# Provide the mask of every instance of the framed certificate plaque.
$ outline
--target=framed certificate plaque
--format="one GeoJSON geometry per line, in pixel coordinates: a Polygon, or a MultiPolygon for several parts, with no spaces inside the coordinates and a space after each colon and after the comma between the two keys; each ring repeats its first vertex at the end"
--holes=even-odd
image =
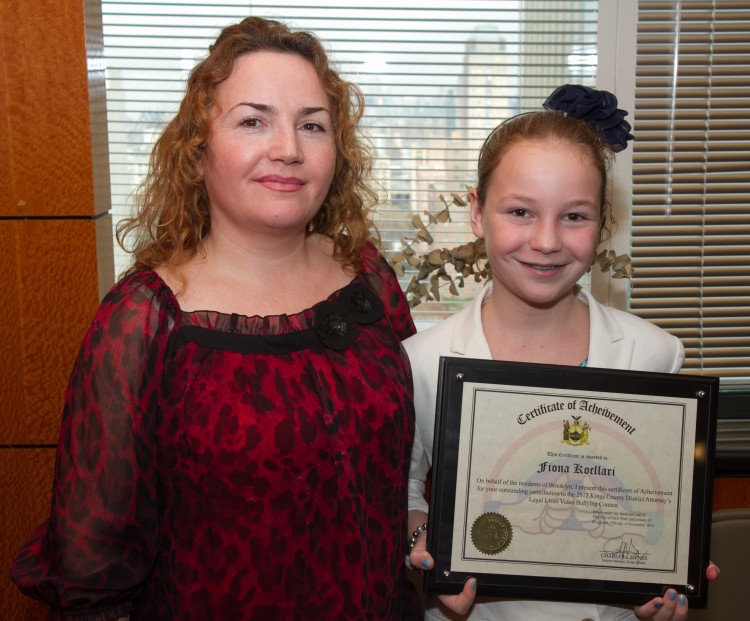
{"type": "Polygon", "coordinates": [[[706,603],[712,505],[712,476],[719,378],[441,357],[434,439],[428,546],[435,560],[435,569],[425,573],[425,590],[457,594],[469,576],[477,577],[479,596],[643,604],[672,586],[687,596],[691,607],[702,607],[706,603]]]}

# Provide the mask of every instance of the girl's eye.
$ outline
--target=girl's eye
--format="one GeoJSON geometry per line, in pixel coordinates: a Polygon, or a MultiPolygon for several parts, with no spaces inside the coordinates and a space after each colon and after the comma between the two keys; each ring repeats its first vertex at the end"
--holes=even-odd
{"type": "Polygon", "coordinates": [[[516,217],[522,218],[528,216],[528,210],[521,208],[511,209],[510,214],[516,217]]]}
{"type": "Polygon", "coordinates": [[[580,213],[576,212],[572,213],[566,215],[566,219],[571,222],[584,222],[592,219],[592,216],[585,213],[580,213]]]}

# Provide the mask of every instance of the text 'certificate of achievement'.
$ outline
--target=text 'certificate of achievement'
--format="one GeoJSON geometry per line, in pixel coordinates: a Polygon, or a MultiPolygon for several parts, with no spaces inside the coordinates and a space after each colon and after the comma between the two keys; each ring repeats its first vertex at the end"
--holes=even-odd
{"type": "Polygon", "coordinates": [[[508,597],[643,604],[672,586],[688,596],[691,607],[705,606],[712,497],[712,472],[719,379],[707,377],[442,357],[440,367],[433,462],[428,545],[436,561],[435,569],[425,574],[427,591],[459,592],[469,575],[478,579],[478,594],[508,597]]]}

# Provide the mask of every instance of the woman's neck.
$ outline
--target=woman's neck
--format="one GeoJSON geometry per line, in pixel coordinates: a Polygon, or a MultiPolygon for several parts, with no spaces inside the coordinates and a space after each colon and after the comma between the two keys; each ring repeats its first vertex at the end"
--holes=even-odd
{"type": "Polygon", "coordinates": [[[184,282],[177,295],[181,308],[186,311],[207,310],[251,316],[261,316],[297,313],[325,299],[335,291],[346,285],[352,278],[333,257],[332,240],[319,235],[305,236],[294,243],[280,243],[263,247],[245,245],[211,234],[204,241],[203,247],[191,261],[176,270],[164,269],[157,270],[170,287],[170,279],[178,275],[184,282]]]}

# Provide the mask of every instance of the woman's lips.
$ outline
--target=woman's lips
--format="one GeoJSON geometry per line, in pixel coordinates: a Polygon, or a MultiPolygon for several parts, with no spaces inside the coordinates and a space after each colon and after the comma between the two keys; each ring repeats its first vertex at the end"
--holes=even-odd
{"type": "Polygon", "coordinates": [[[302,180],[295,177],[285,177],[277,175],[267,175],[257,179],[257,182],[267,188],[275,191],[286,192],[294,192],[300,189],[305,184],[302,180]]]}

